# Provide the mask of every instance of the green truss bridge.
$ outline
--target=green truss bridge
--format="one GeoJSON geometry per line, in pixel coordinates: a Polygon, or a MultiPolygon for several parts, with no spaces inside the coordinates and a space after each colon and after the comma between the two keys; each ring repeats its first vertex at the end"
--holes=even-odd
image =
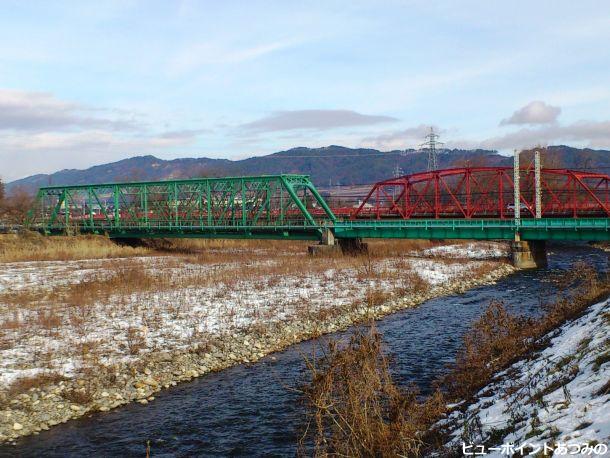
{"type": "MultiPolygon", "coordinates": [[[[549,217],[516,219],[507,216],[502,208],[502,217],[445,216],[437,210],[430,216],[402,218],[390,215],[375,216],[362,211],[362,202],[333,201],[332,197],[323,197],[306,175],[274,175],[227,178],[208,178],[168,181],[44,187],[39,190],[28,223],[30,227],[48,235],[84,233],[103,234],[120,239],[163,237],[294,239],[327,241],[331,239],[344,240],[368,238],[410,238],[445,239],[566,240],[610,241],[610,219],[606,215],[549,217]],[[356,208],[360,213],[355,218],[356,208]]],[[[442,205],[441,195],[433,197],[442,205]]]]}

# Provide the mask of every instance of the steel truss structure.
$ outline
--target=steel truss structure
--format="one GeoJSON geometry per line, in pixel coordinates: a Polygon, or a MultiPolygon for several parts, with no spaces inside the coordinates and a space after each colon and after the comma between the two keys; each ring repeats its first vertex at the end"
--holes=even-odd
{"type": "MultiPolygon", "coordinates": [[[[389,179],[375,184],[364,200],[352,214],[351,219],[466,218],[488,218],[511,219],[515,217],[513,167],[469,167],[425,172],[389,179]]],[[[562,169],[541,169],[541,216],[546,218],[561,217],[575,218],[584,217],[610,217],[610,206],[609,175],[562,169]]],[[[522,218],[533,218],[536,214],[536,185],[534,169],[520,169],[520,213],[522,218]]]]}
{"type": "Polygon", "coordinates": [[[28,223],[49,234],[60,233],[107,233],[114,237],[149,237],[153,236],[164,237],[230,237],[316,239],[320,237],[320,217],[325,221],[334,221],[335,217],[306,175],[277,175],[273,176],[210,178],[168,181],[44,187],[39,190],[28,223]]]}
{"type": "Polygon", "coordinates": [[[85,233],[106,234],[112,238],[187,237],[216,238],[251,238],[328,240],[330,231],[338,240],[359,238],[496,239],[514,240],[516,233],[526,240],[610,240],[610,224],[608,198],[608,179],[606,175],[560,170],[544,170],[541,182],[544,193],[541,218],[532,218],[535,212],[533,171],[523,170],[521,178],[521,220],[512,219],[512,168],[467,168],[429,172],[391,179],[375,185],[363,203],[355,210],[337,209],[345,217],[340,221],[305,175],[286,175],[180,180],[169,181],[45,187],[39,189],[27,226],[48,235],[85,233]]]}

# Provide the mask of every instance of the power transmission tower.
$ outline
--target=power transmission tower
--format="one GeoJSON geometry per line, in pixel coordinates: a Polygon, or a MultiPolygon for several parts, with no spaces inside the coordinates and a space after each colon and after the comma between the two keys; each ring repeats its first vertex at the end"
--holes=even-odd
{"type": "Polygon", "coordinates": [[[398,163],[397,163],[393,170],[393,177],[396,178],[400,177],[404,175],[404,171],[399,167],[398,163]]]}
{"type": "Polygon", "coordinates": [[[444,145],[444,143],[438,141],[439,135],[434,132],[433,127],[430,127],[430,133],[426,137],[427,141],[419,146],[421,148],[427,150],[428,154],[428,171],[437,170],[438,166],[437,153],[437,147],[444,145]]]}

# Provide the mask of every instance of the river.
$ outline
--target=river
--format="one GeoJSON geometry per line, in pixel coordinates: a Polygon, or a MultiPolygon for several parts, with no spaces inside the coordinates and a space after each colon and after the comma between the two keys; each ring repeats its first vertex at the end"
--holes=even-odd
{"type": "MultiPolygon", "coordinates": [[[[131,404],[106,413],[98,413],[59,425],[39,434],[21,439],[16,446],[0,445],[0,457],[106,457],[145,456],[146,441],[150,440],[152,457],[233,456],[294,456],[304,416],[299,395],[293,388],[306,381],[308,375],[303,362],[303,354],[310,355],[321,343],[315,340],[295,345],[284,351],[267,357],[251,365],[241,365],[188,382],[158,393],[154,402],[147,405],[131,404]]],[[[518,272],[503,279],[494,285],[479,287],[462,294],[432,299],[415,308],[392,314],[379,321],[377,326],[383,336],[387,351],[392,357],[392,371],[396,381],[402,385],[416,384],[423,393],[429,392],[432,381],[452,362],[464,332],[493,299],[503,300],[511,311],[524,314],[538,314],[541,304],[552,292],[549,275],[568,268],[574,261],[585,260],[595,265],[598,270],[608,270],[609,254],[583,244],[578,246],[551,246],[549,252],[549,268],[518,272]]],[[[349,330],[333,337],[348,337],[349,330]]]]}

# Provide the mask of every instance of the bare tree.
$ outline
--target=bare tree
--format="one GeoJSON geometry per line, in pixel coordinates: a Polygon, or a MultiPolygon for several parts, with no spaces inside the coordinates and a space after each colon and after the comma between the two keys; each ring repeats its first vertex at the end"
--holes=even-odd
{"type": "Polygon", "coordinates": [[[23,224],[33,203],[33,196],[24,189],[20,188],[16,188],[10,195],[4,196],[4,199],[0,203],[0,212],[3,218],[7,221],[14,224],[23,224]]]}
{"type": "Polygon", "coordinates": [[[221,167],[217,167],[200,165],[192,170],[185,171],[181,174],[186,178],[210,178],[221,177],[226,176],[226,171],[221,167]]]}
{"type": "Polygon", "coordinates": [[[452,162],[451,167],[457,168],[476,167],[480,167],[493,166],[492,162],[488,156],[474,156],[470,158],[459,159],[452,162]]]}
{"type": "Polygon", "coordinates": [[[538,147],[526,150],[521,152],[521,161],[524,166],[533,167],[534,161],[534,152],[539,150],[541,158],[541,166],[544,168],[554,169],[552,168],[565,168],[566,165],[563,161],[559,153],[559,152],[551,150],[545,147],[538,147]]]}

